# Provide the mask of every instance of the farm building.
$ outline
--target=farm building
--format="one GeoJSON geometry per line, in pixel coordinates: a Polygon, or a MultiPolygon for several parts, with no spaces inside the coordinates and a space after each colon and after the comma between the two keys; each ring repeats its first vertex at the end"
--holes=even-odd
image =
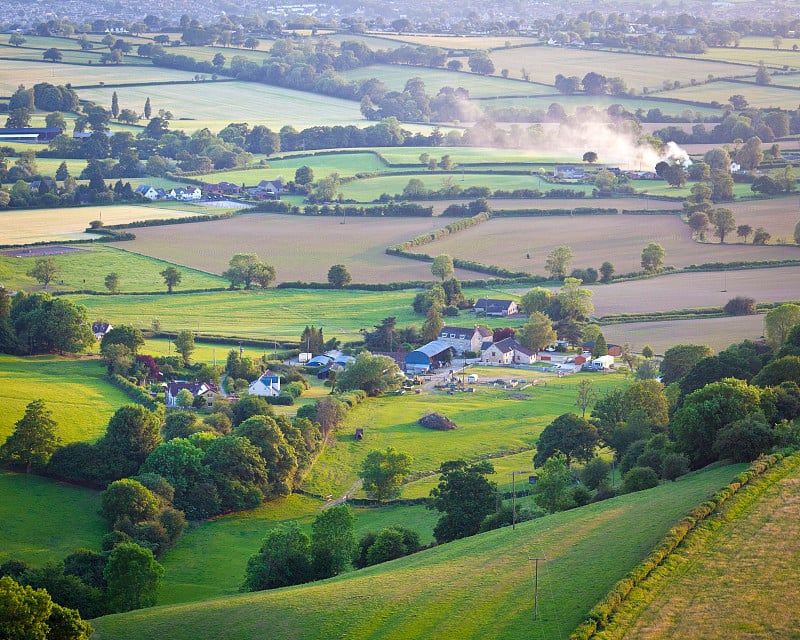
{"type": "Polygon", "coordinates": [[[113,327],[110,323],[104,322],[94,322],[92,325],[92,332],[97,340],[99,342],[113,327]]]}
{"type": "Polygon", "coordinates": [[[605,355],[591,360],[591,367],[595,370],[609,369],[613,366],[614,362],[614,357],[610,355],[605,355]]]}
{"type": "Polygon", "coordinates": [[[524,347],[513,338],[507,338],[493,344],[481,354],[481,361],[490,364],[530,364],[536,360],[536,353],[524,347]]]}
{"type": "Polygon", "coordinates": [[[62,129],[57,127],[53,128],[46,128],[26,127],[24,128],[0,128],[0,141],[5,142],[48,142],[52,140],[62,133],[62,129]]]}
{"type": "Polygon", "coordinates": [[[279,395],[281,390],[280,379],[278,375],[268,371],[250,384],[248,390],[248,395],[265,396],[270,396],[274,397],[279,395]]]}
{"type": "Polygon", "coordinates": [[[516,314],[519,310],[517,303],[513,300],[495,299],[490,299],[482,298],[477,300],[473,308],[475,313],[482,313],[485,315],[502,317],[516,314]]]}
{"type": "Polygon", "coordinates": [[[450,361],[453,349],[451,345],[446,342],[439,340],[435,340],[424,345],[418,349],[408,353],[405,360],[406,364],[406,372],[415,374],[424,372],[439,368],[442,364],[450,361]]]}
{"type": "Polygon", "coordinates": [[[317,356],[316,356],[306,362],[306,366],[315,367],[323,367],[329,365],[333,362],[333,357],[322,354],[317,356]]]}
{"type": "Polygon", "coordinates": [[[554,168],[553,178],[565,180],[581,180],[585,178],[585,171],[583,167],[568,165],[559,165],[554,168]]]}
{"type": "Polygon", "coordinates": [[[446,342],[452,346],[456,353],[460,355],[465,351],[479,352],[483,343],[492,336],[492,331],[486,327],[480,327],[476,324],[473,328],[469,328],[450,326],[444,326],[440,332],[438,340],[446,342]]]}

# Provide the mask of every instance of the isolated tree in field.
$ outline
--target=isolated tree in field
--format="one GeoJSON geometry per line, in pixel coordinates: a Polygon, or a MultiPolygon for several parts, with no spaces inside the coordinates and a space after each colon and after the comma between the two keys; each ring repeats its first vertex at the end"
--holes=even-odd
{"type": "Polygon", "coordinates": [[[50,257],[44,257],[40,258],[37,258],[33,268],[27,272],[27,275],[34,278],[46,289],[50,282],[54,280],[58,273],[58,269],[55,262],[54,258],[50,257]]]}
{"type": "Polygon", "coordinates": [[[537,451],[534,457],[534,466],[541,467],[547,459],[559,454],[563,454],[568,468],[573,458],[586,462],[594,456],[594,452],[599,442],[599,436],[596,427],[583,418],[573,413],[567,413],[558,417],[545,428],[537,441],[537,451]]]}
{"type": "Polygon", "coordinates": [[[175,339],[175,347],[177,352],[180,353],[185,364],[189,364],[191,356],[195,349],[195,343],[193,334],[191,330],[185,329],[178,332],[175,339]]]}
{"type": "Polygon", "coordinates": [[[216,53],[212,60],[212,64],[216,69],[220,69],[225,66],[226,57],[221,53],[216,53]]]}
{"type": "Polygon", "coordinates": [[[105,278],[104,283],[107,289],[113,294],[119,293],[120,276],[115,272],[110,272],[105,278]]]}
{"type": "Polygon", "coordinates": [[[742,315],[754,315],[757,309],[755,300],[756,299],[744,296],[736,296],[728,301],[724,306],[723,309],[726,314],[739,316],[742,315]]]}
{"type": "Polygon", "coordinates": [[[357,549],[357,543],[354,531],[354,515],[349,505],[344,504],[328,508],[319,514],[312,524],[311,550],[315,576],[320,579],[334,576],[343,572],[351,561],[357,549]]]}
{"type": "Polygon", "coordinates": [[[592,381],[588,379],[583,379],[578,382],[577,389],[576,405],[582,410],[582,417],[585,418],[586,411],[598,398],[598,393],[593,388],[592,381]]]}
{"type": "Polygon", "coordinates": [[[337,288],[342,288],[351,283],[352,278],[346,266],[342,264],[337,264],[330,267],[327,277],[329,284],[337,288]]]}
{"type": "Polygon", "coordinates": [[[309,167],[304,165],[295,170],[295,175],[294,182],[299,185],[304,186],[311,184],[314,180],[314,175],[313,170],[309,167]]]}
{"type": "Polygon", "coordinates": [[[516,336],[521,345],[533,351],[538,351],[555,342],[557,338],[556,332],[553,327],[552,320],[542,312],[536,311],[531,314],[529,321],[526,323],[517,331],[516,336]]]}
{"type": "Polygon", "coordinates": [[[110,554],[104,571],[110,607],[114,612],[123,612],[155,605],[158,591],[164,572],[164,567],[155,560],[152,551],[133,543],[124,543],[115,547],[110,554]]]}
{"type": "Polygon", "coordinates": [[[793,304],[785,304],[767,312],[764,319],[765,333],[768,343],[775,349],[779,348],[786,340],[792,328],[800,322],[800,306],[793,304]]]}
{"type": "Polygon", "coordinates": [[[276,278],[276,272],[274,267],[264,262],[258,261],[249,271],[251,286],[253,286],[264,289],[269,287],[269,286],[276,278]]]}
{"type": "Polygon", "coordinates": [[[404,479],[410,471],[412,459],[408,454],[400,452],[391,447],[384,450],[374,450],[367,454],[361,466],[361,475],[365,491],[374,498],[380,500],[388,500],[400,496],[400,488],[404,479]]]}
{"type": "Polygon", "coordinates": [[[615,271],[614,265],[608,261],[604,261],[599,270],[601,276],[600,281],[604,283],[610,282],[615,271]]]}
{"type": "Polygon", "coordinates": [[[657,273],[663,266],[663,260],[666,253],[663,247],[657,243],[651,242],[643,250],[641,256],[641,265],[646,273],[657,273]]]}
{"type": "Polygon", "coordinates": [[[467,63],[472,72],[484,75],[489,75],[495,72],[495,68],[493,62],[485,52],[481,51],[475,51],[469,55],[467,63]]]}
{"type": "Polygon", "coordinates": [[[167,287],[168,293],[173,293],[174,288],[181,282],[182,274],[175,266],[170,266],[159,273],[162,276],[167,287]]]}
{"type": "Polygon", "coordinates": [[[754,233],[752,243],[755,245],[764,245],[768,243],[772,235],[762,227],[757,227],[754,233]]]}
{"type": "Polygon", "coordinates": [[[726,235],[736,230],[736,225],[733,213],[730,209],[724,208],[719,208],[714,210],[713,218],[712,218],[716,236],[720,238],[720,242],[724,243],[726,235]]]}
{"type": "Polygon", "coordinates": [[[462,460],[443,462],[439,469],[440,475],[438,486],[431,490],[429,508],[437,510],[443,514],[435,526],[434,535],[439,544],[473,535],[479,532],[481,523],[486,516],[494,512],[497,498],[497,486],[486,477],[494,472],[494,467],[488,462],[469,464],[462,460]]]}
{"type": "Polygon", "coordinates": [[[563,280],[567,273],[568,266],[574,255],[570,247],[561,245],[555,248],[548,254],[545,264],[545,269],[549,272],[552,279],[557,280],[563,280]]]}
{"type": "Polygon", "coordinates": [[[45,465],[59,445],[60,441],[56,433],[57,423],[53,420],[51,411],[45,407],[44,400],[38,399],[28,404],[22,418],[15,423],[15,429],[0,448],[0,460],[13,464],[24,465],[29,474],[34,466],[40,467],[45,465]]]}
{"type": "Polygon", "coordinates": [[[311,556],[311,542],[309,536],[300,530],[295,521],[285,524],[281,524],[267,532],[258,553],[250,557],[247,566],[244,585],[247,590],[256,591],[277,588],[305,583],[314,579],[311,556]]]}
{"type": "Polygon", "coordinates": [[[21,34],[17,33],[12,33],[9,39],[9,43],[11,46],[18,47],[28,41],[21,34]]]}
{"type": "Polygon", "coordinates": [[[756,84],[761,85],[767,85],[771,83],[771,78],[769,73],[766,67],[763,62],[759,64],[756,73],[755,80],[756,84]]]}
{"type": "Polygon", "coordinates": [[[440,254],[434,258],[431,268],[432,275],[440,277],[442,281],[453,276],[454,272],[453,258],[446,254],[440,254]]]}
{"type": "Polygon", "coordinates": [[[587,163],[592,164],[598,161],[598,154],[592,151],[588,151],[583,154],[582,160],[587,163]]]}
{"type": "Polygon", "coordinates": [[[54,47],[47,49],[42,55],[43,60],[49,60],[52,62],[59,62],[63,59],[63,55],[59,49],[54,47]]]}
{"type": "Polygon", "coordinates": [[[146,120],[150,120],[152,115],[152,111],[151,102],[149,97],[147,97],[144,105],[143,112],[144,117],[146,120]]]}
{"type": "Polygon", "coordinates": [[[120,109],[118,96],[116,91],[112,92],[111,113],[114,119],[119,116],[120,109]]]}
{"type": "Polygon", "coordinates": [[[743,225],[737,225],[736,231],[737,237],[741,238],[745,243],[748,237],[754,232],[753,228],[749,225],[745,224],[743,225]]]}

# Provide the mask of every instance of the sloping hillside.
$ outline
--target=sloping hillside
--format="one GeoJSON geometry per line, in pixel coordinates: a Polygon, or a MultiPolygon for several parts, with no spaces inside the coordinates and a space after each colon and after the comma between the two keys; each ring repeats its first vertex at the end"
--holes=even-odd
{"type": "Polygon", "coordinates": [[[563,513],[444,545],[406,558],[314,584],[183,605],[159,607],[93,620],[98,640],[168,639],[278,639],[381,638],[565,638],[594,604],[662,538],[678,518],[730,481],[743,465],[716,468],[649,490],[563,513]],[[533,620],[534,592],[534,562],[528,559],[534,556],[546,558],[539,570],[539,621],[533,620]]]}

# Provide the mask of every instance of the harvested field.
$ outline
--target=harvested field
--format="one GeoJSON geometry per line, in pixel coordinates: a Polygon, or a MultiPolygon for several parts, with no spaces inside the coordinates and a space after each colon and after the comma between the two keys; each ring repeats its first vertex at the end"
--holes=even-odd
{"type": "Polygon", "coordinates": [[[129,205],[112,206],[22,210],[7,210],[0,213],[0,245],[19,245],[39,242],[73,240],[85,240],[96,238],[97,234],[91,234],[84,232],[91,221],[99,219],[106,225],[121,224],[144,220],[181,218],[200,214],[202,210],[196,209],[189,204],[183,204],[181,208],[172,208],[129,205]]]}
{"type": "Polygon", "coordinates": [[[793,109],[797,107],[800,95],[796,89],[767,86],[720,81],[696,86],[689,86],[668,92],[669,97],[678,99],[695,101],[708,102],[716,101],[722,104],[726,103],[731,95],[736,94],[744,95],[751,107],[763,108],[778,108],[793,109]]]}
{"type": "Polygon", "coordinates": [[[509,46],[530,45],[536,45],[541,42],[538,38],[505,36],[473,36],[430,34],[406,34],[390,35],[381,33],[381,37],[405,43],[438,47],[447,49],[470,50],[476,49],[483,50],[494,48],[504,48],[509,46]]]}
{"type": "Polygon", "coordinates": [[[661,276],[652,279],[638,280],[609,285],[598,285],[592,288],[596,315],[658,311],[724,306],[727,301],[736,296],[746,296],[761,302],[800,300],[800,267],[782,267],[767,269],[756,269],[722,272],[685,273],[661,276]]]}
{"type": "MultiPolygon", "coordinates": [[[[681,210],[680,202],[637,198],[605,198],[601,200],[583,199],[510,199],[494,198],[489,200],[492,210],[544,209],[570,209],[578,207],[598,207],[622,210],[631,210],[646,209],[662,211],[670,211],[681,210]]],[[[449,206],[453,204],[464,204],[464,199],[458,200],[438,200],[423,203],[434,207],[434,215],[439,215],[449,206]]],[[[452,218],[442,218],[449,222],[452,218]]]]}
{"type": "MultiPolygon", "coordinates": [[[[785,197],[758,201],[747,201],[725,205],[733,211],[737,225],[747,224],[754,228],[763,227],[772,235],[772,242],[779,242],[778,238],[783,238],[785,242],[792,243],[795,226],[800,222],[800,205],[797,194],[785,197]]],[[[752,235],[748,240],[752,241],[752,235]]]]}
{"type": "MultiPolygon", "coordinates": [[[[347,266],[355,282],[384,282],[414,280],[428,280],[432,278],[429,264],[386,255],[385,247],[442,227],[442,221],[435,218],[404,219],[400,218],[349,218],[344,225],[339,217],[305,217],[270,214],[245,214],[229,220],[137,229],[137,239],[120,245],[128,250],[218,274],[228,268],[228,262],[233,254],[254,252],[277,269],[278,282],[298,280],[325,282],[330,265],[342,263],[347,266]]],[[[460,278],[475,278],[475,273],[460,270],[455,274],[460,278]]]]}
{"type": "Polygon", "coordinates": [[[763,315],[724,317],[719,318],[629,323],[603,326],[603,333],[608,342],[618,344],[630,343],[634,352],[639,353],[645,345],[649,345],[656,354],[662,354],[669,348],[679,343],[690,344],[706,344],[716,351],[723,350],[731,344],[747,339],[758,340],[763,334],[763,315]]]}
{"type": "MultiPolygon", "coordinates": [[[[660,243],[666,250],[665,264],[680,267],[708,262],[722,262],[800,259],[800,247],[759,246],[736,244],[702,244],[692,241],[689,227],[676,215],[645,215],[578,216],[498,218],[425,246],[425,252],[431,255],[446,253],[458,258],[487,262],[487,249],[493,265],[544,275],[546,255],[557,245],[569,245],[575,253],[572,268],[598,267],[607,259],[615,265],[617,273],[639,271],[641,250],[650,242],[660,243]]],[[[594,201],[583,205],[605,206],[603,201],[594,201]]],[[[678,305],[683,306],[707,306],[703,305],[678,305]]]]}
{"type": "Polygon", "coordinates": [[[38,246],[21,249],[13,249],[0,252],[0,255],[8,257],[29,257],[33,258],[38,257],[84,252],[88,250],[82,248],[65,246],[38,246]]]}

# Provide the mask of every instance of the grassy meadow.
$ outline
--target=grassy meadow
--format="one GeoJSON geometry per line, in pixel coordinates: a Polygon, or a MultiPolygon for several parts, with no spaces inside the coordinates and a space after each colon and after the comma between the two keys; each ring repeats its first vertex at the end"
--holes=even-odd
{"type": "Polygon", "coordinates": [[[107,532],[106,523],[99,517],[100,503],[100,493],[93,490],[57,482],[37,476],[0,470],[0,564],[11,559],[22,560],[34,566],[40,566],[48,562],[57,562],[79,548],[99,550],[102,536],[107,532]]]}
{"type": "Polygon", "coordinates": [[[106,372],[98,360],[84,358],[72,359],[53,356],[19,357],[0,354],[0,400],[4,408],[0,418],[0,443],[13,432],[17,421],[23,417],[26,405],[36,399],[44,400],[58,426],[56,431],[63,444],[79,441],[93,441],[103,435],[109,419],[116,409],[129,402],[128,396],[102,379],[106,372]]]}
{"type": "Polygon", "coordinates": [[[740,94],[744,96],[751,107],[760,108],[769,108],[792,109],[797,108],[798,98],[796,90],[774,86],[719,81],[696,86],[688,86],[668,92],[669,97],[684,100],[695,100],[705,102],[715,101],[723,104],[727,103],[731,95],[740,94]]]}
{"type": "Polygon", "coordinates": [[[678,482],[520,524],[515,531],[505,528],[444,545],[408,557],[313,584],[271,591],[148,609],[93,620],[97,639],[129,640],[167,635],[178,640],[184,637],[225,638],[232,640],[251,638],[269,629],[270,638],[373,638],[435,637],[439,638],[522,637],[534,633],[553,640],[566,638],[578,622],[620,577],[636,565],[682,515],[729,481],[743,466],[717,468],[683,478],[678,482]],[[539,574],[539,621],[532,622],[534,566],[530,556],[544,557],[539,574]]]}
{"type": "MultiPolygon", "coordinates": [[[[167,292],[161,272],[172,263],[145,256],[123,249],[94,244],[68,248],[69,252],[52,256],[58,270],[55,280],[48,287],[48,292],[86,290],[108,293],[103,280],[112,271],[119,274],[120,292],[167,292]]],[[[25,256],[24,249],[19,249],[11,256],[0,255],[0,281],[10,290],[19,288],[29,291],[41,290],[41,285],[33,278],[25,274],[34,266],[35,258],[25,256]]],[[[183,279],[175,290],[225,287],[229,282],[221,278],[189,267],[179,267],[183,279]]]]}

